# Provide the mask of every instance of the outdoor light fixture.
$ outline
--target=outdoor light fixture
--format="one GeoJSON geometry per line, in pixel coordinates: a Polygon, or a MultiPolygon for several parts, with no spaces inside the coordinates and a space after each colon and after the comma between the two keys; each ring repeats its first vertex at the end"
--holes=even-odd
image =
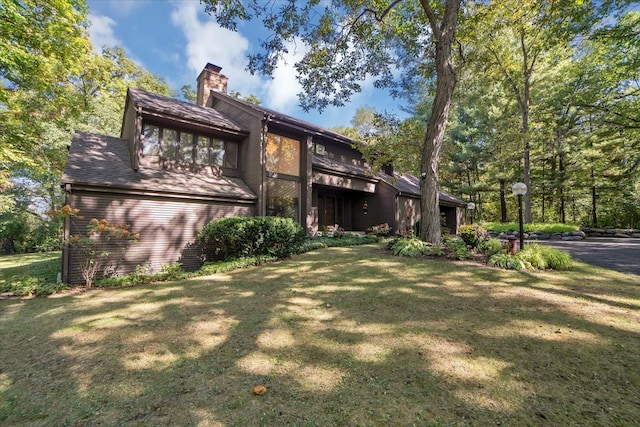
{"type": "Polygon", "coordinates": [[[527,193],[527,186],[523,183],[519,182],[514,184],[512,188],[513,194],[518,197],[518,202],[519,228],[519,232],[520,250],[522,250],[524,245],[523,221],[522,206],[522,196],[527,193]]]}
{"type": "Polygon", "coordinates": [[[365,201],[362,207],[363,213],[365,215],[367,215],[368,211],[368,205],[366,201],[365,201]]]}
{"type": "Polygon", "coordinates": [[[467,209],[471,211],[470,216],[470,221],[472,225],[473,223],[473,212],[476,206],[474,202],[470,201],[467,205],[467,209]]]}

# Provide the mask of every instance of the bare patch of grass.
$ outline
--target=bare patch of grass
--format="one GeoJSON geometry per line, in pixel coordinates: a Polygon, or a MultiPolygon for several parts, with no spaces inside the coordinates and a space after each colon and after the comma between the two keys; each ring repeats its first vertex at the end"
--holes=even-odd
{"type": "Polygon", "coordinates": [[[188,280],[122,289],[97,290],[64,297],[0,301],[0,425],[356,425],[633,425],[640,422],[640,371],[640,288],[637,277],[579,264],[570,272],[519,273],[465,263],[394,257],[379,252],[380,245],[317,250],[281,262],[188,280]],[[261,383],[269,389],[262,397],[253,394],[251,388],[261,383]]]}

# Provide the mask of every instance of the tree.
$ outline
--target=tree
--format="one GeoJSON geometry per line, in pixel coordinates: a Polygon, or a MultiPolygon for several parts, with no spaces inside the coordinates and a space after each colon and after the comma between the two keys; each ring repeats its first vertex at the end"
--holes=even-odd
{"type": "Polygon", "coordinates": [[[303,59],[295,64],[304,91],[300,96],[301,105],[306,109],[315,108],[321,110],[330,105],[342,106],[355,93],[361,91],[360,82],[369,76],[376,76],[377,87],[392,87],[392,91],[397,94],[413,91],[417,81],[430,80],[435,87],[430,117],[422,141],[420,169],[421,175],[421,239],[438,244],[441,239],[438,191],[438,163],[452,96],[456,82],[452,48],[461,0],[406,2],[399,0],[354,2],[347,0],[337,0],[324,7],[317,1],[301,4],[291,0],[282,2],[255,0],[244,2],[237,0],[204,0],[206,12],[213,15],[223,27],[235,30],[239,21],[261,19],[270,36],[261,42],[262,51],[249,57],[249,71],[271,75],[282,56],[301,42],[307,49],[303,59]],[[404,71],[402,80],[394,86],[393,69],[397,66],[404,71]]]}
{"type": "MultiPolygon", "coordinates": [[[[479,5],[474,17],[474,24],[468,27],[467,39],[478,41],[474,47],[478,58],[485,66],[485,70],[491,78],[501,80],[515,98],[520,115],[520,144],[523,152],[522,181],[531,189],[531,168],[530,159],[532,136],[530,127],[532,94],[538,81],[537,77],[562,62],[570,51],[566,47],[575,42],[577,37],[587,35],[594,25],[617,7],[623,6],[627,2],[562,0],[551,2],[541,2],[533,0],[519,0],[514,2],[492,2],[485,5],[479,5]]],[[[530,223],[532,219],[531,206],[532,192],[528,191],[525,197],[525,220],[530,223]]]]}

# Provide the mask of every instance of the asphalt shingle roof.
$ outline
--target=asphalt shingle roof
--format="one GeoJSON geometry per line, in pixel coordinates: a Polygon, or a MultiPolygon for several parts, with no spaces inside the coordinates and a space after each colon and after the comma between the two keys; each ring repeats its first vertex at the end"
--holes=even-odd
{"type": "Polygon", "coordinates": [[[131,167],[127,140],[77,131],[70,147],[68,159],[62,178],[62,183],[80,184],[84,185],[159,192],[188,195],[231,198],[246,200],[255,200],[256,196],[240,178],[214,175],[213,173],[165,170],[145,167],[141,165],[139,171],[134,171],[131,167]]]}
{"type": "Polygon", "coordinates": [[[162,113],[185,120],[194,121],[215,126],[237,132],[247,133],[249,131],[233,120],[227,117],[213,108],[201,106],[169,97],[148,92],[141,89],[133,88],[129,88],[129,92],[136,106],[140,106],[145,109],[162,113]]]}

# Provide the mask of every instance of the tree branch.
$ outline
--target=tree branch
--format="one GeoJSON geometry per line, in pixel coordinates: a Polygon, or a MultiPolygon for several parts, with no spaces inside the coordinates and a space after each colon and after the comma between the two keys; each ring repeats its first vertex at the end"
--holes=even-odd
{"type": "Polygon", "coordinates": [[[391,2],[385,10],[379,16],[377,11],[373,9],[369,8],[365,8],[361,14],[356,18],[356,21],[367,12],[373,14],[375,18],[378,22],[382,22],[383,20],[394,7],[402,1],[403,0],[393,0],[395,1],[391,2]]]}
{"type": "Polygon", "coordinates": [[[433,33],[436,40],[441,40],[441,31],[436,17],[430,5],[429,0],[420,0],[420,3],[424,11],[428,18],[433,33]]]}

